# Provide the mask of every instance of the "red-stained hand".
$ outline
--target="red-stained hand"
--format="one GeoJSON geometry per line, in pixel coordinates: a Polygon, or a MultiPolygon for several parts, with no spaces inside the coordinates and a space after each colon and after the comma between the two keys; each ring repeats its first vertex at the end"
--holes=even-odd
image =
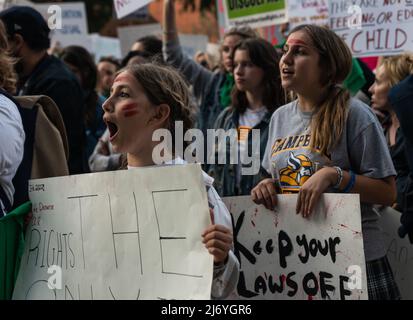
{"type": "Polygon", "coordinates": [[[276,199],[277,194],[275,186],[275,180],[270,178],[267,178],[258,183],[257,186],[254,187],[251,192],[252,200],[257,204],[263,204],[266,208],[270,210],[274,210],[274,209],[277,204],[277,197],[276,199]]]}
{"type": "Polygon", "coordinates": [[[337,177],[337,173],[335,169],[331,167],[324,167],[311,176],[303,185],[300,189],[297,199],[296,211],[297,215],[301,213],[303,217],[309,217],[312,213],[322,193],[326,191],[328,187],[335,184],[337,177]]]}
{"type": "Polygon", "coordinates": [[[228,256],[228,253],[232,246],[233,240],[233,236],[231,231],[227,227],[218,224],[214,224],[213,209],[210,209],[211,219],[212,223],[202,234],[203,242],[209,253],[213,255],[215,264],[221,264],[225,262],[228,256]]]}

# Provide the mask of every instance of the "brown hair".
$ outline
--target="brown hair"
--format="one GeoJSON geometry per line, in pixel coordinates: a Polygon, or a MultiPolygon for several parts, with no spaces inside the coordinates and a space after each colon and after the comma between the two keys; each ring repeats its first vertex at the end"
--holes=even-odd
{"type": "MultiPolygon", "coordinates": [[[[234,49],[232,59],[233,59],[237,50],[244,50],[248,52],[251,62],[256,66],[260,68],[265,72],[262,81],[263,91],[263,95],[262,99],[263,103],[269,112],[273,112],[280,106],[286,103],[285,96],[281,84],[279,65],[280,56],[272,45],[266,40],[259,38],[252,38],[241,41],[234,49]]],[[[235,85],[232,90],[232,107],[241,113],[245,112],[249,104],[245,92],[239,91],[235,85]]]]}
{"type": "Polygon", "coordinates": [[[9,47],[6,30],[4,25],[0,20],[0,87],[6,91],[11,94],[15,94],[17,78],[16,74],[13,67],[16,62],[16,60],[10,56],[9,47]]]}
{"type": "Polygon", "coordinates": [[[392,87],[404,79],[411,74],[413,74],[413,53],[402,53],[404,54],[387,57],[384,58],[379,66],[383,66],[387,77],[388,77],[390,87],[392,87]]]}
{"type": "Polygon", "coordinates": [[[311,137],[310,146],[313,148],[319,148],[322,154],[328,154],[331,150],[338,142],[343,132],[346,123],[350,96],[349,92],[342,87],[342,83],[350,72],[352,65],[352,58],[351,51],[342,39],[332,31],[325,27],[316,26],[307,24],[298,26],[291,31],[289,35],[302,30],[311,40],[314,47],[319,55],[320,83],[323,87],[327,87],[327,93],[318,109],[316,110],[311,123],[311,137]]]}
{"type": "Polygon", "coordinates": [[[166,104],[170,107],[170,114],[168,124],[166,128],[171,132],[173,144],[175,147],[175,121],[182,121],[184,133],[189,129],[193,127],[193,106],[191,106],[189,89],[182,77],[176,70],[168,66],[150,63],[144,63],[142,64],[136,64],[128,66],[118,72],[118,74],[125,71],[133,75],[142,87],[147,97],[151,103],[155,105],[166,104]]]}
{"type": "MultiPolygon", "coordinates": [[[[250,38],[257,38],[259,37],[257,33],[251,28],[247,26],[244,26],[240,27],[233,27],[231,28],[224,34],[223,39],[230,36],[237,36],[241,38],[241,40],[244,40],[250,38]]],[[[221,60],[219,64],[219,67],[222,72],[226,72],[223,64],[222,57],[222,43],[219,50],[220,54],[221,60]]]]}

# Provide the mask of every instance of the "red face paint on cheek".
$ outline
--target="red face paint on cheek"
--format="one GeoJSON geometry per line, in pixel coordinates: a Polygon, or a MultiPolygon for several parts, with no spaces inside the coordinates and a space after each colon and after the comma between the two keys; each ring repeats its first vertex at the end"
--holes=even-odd
{"type": "Polygon", "coordinates": [[[138,112],[138,104],[134,103],[129,103],[131,104],[127,104],[123,106],[122,106],[121,110],[123,113],[125,117],[130,117],[136,115],[138,112]]]}

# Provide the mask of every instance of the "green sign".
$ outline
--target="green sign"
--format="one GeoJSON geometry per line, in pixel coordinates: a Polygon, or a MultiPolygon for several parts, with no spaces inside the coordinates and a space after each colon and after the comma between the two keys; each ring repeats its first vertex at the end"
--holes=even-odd
{"type": "Polygon", "coordinates": [[[229,19],[233,19],[247,17],[252,15],[268,13],[275,11],[281,10],[285,8],[285,0],[225,0],[229,19]]]}

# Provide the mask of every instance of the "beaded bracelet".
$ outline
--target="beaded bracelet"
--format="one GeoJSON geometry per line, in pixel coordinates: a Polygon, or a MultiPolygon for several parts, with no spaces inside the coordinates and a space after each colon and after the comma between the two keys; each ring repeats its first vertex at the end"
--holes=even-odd
{"type": "Polygon", "coordinates": [[[333,187],[334,189],[338,189],[341,183],[342,183],[343,177],[343,172],[341,168],[337,166],[332,167],[337,171],[338,178],[336,183],[333,187]]]}

